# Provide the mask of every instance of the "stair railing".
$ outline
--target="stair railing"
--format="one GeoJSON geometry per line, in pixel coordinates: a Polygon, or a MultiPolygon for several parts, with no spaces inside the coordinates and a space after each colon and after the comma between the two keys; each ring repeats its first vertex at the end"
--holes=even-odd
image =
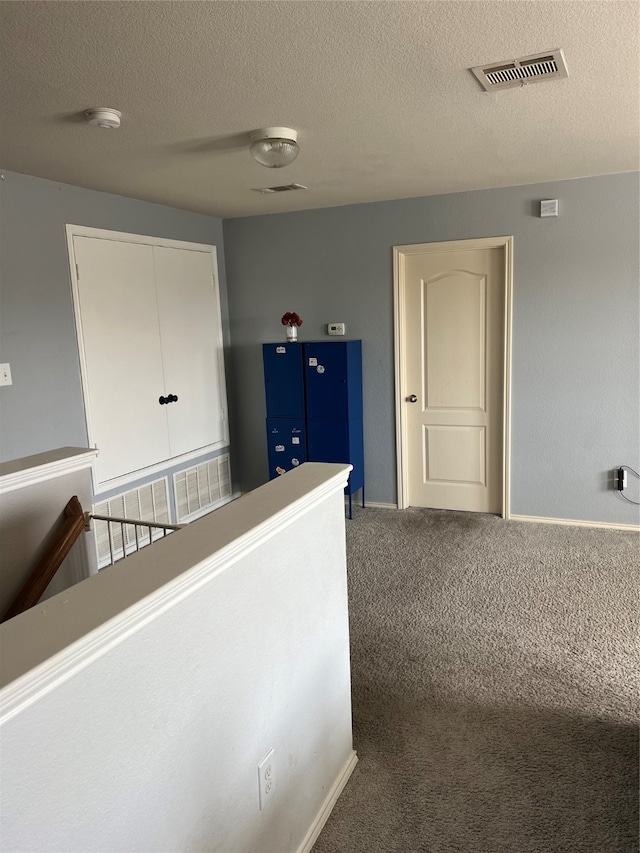
{"type": "Polygon", "coordinates": [[[49,546],[3,616],[0,622],[5,622],[37,604],[53,578],[82,532],[91,530],[91,520],[107,522],[110,558],[110,566],[184,526],[99,515],[83,511],[77,496],[73,496],[66,505],[62,524],[49,546]],[[119,525],[122,539],[122,556],[117,557],[117,550],[114,546],[113,525],[119,525]],[[134,527],[135,547],[127,547],[126,527],[134,527]],[[144,541],[140,534],[141,527],[148,529],[148,542],[144,541]],[[154,531],[161,531],[163,535],[154,537],[154,531]]]}
{"type": "Polygon", "coordinates": [[[84,513],[85,524],[84,529],[88,532],[91,528],[91,520],[104,521],[107,525],[110,561],[107,565],[112,565],[158,540],[165,537],[172,532],[180,529],[187,525],[179,525],[133,519],[121,518],[90,513],[84,513]],[[116,556],[119,550],[114,546],[114,526],[119,526],[122,543],[122,556],[116,556]],[[133,527],[135,540],[134,547],[127,547],[126,527],[133,527]],[[145,527],[148,531],[148,542],[141,541],[141,531],[145,527]],[[154,537],[154,531],[161,531],[163,535],[154,537]]]}
{"type": "Polygon", "coordinates": [[[65,508],[63,521],[57,533],[14,599],[12,603],[0,621],[4,622],[37,604],[62,563],[85,528],[85,519],[78,497],[74,496],[70,499],[65,508]]]}

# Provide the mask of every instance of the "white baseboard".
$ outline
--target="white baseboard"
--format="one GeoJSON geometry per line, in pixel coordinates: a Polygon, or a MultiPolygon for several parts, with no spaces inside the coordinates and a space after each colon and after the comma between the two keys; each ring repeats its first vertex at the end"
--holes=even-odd
{"type": "Polygon", "coordinates": [[[310,853],[311,850],[330,815],[333,808],[350,777],[356,765],[358,759],[355,751],[352,751],[340,774],[334,783],[300,846],[295,853],[310,853]]]}
{"type": "Polygon", "coordinates": [[[576,526],[583,527],[620,530],[630,532],[640,532],[640,525],[626,524],[619,524],[604,522],[587,521],[570,519],[553,518],[518,515],[511,515],[509,520],[548,524],[576,526]]]}
{"type": "MultiPolygon", "coordinates": [[[[377,508],[394,510],[398,510],[397,504],[389,503],[377,502],[366,500],[364,508],[377,508]]],[[[360,498],[353,501],[353,505],[362,508],[361,502],[360,498]]],[[[345,500],[345,505],[348,506],[348,496],[345,500]]]]}

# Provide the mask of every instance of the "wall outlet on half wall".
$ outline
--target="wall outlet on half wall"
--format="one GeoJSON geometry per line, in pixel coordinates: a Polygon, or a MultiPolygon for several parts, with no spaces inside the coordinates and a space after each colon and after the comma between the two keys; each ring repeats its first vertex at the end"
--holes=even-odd
{"type": "Polygon", "coordinates": [[[259,791],[259,807],[261,811],[272,801],[275,790],[276,778],[274,758],[275,754],[274,748],[271,748],[258,765],[259,791]]]}

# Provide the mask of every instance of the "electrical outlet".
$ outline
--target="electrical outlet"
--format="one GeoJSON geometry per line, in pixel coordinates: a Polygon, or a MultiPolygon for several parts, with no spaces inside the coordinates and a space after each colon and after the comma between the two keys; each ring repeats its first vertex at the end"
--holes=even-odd
{"type": "Polygon", "coordinates": [[[616,486],[619,491],[622,491],[627,488],[627,471],[622,467],[615,470],[616,478],[616,486]]]}
{"type": "Polygon", "coordinates": [[[259,764],[258,767],[259,789],[259,807],[261,811],[272,801],[275,789],[276,781],[276,777],[274,757],[275,751],[272,747],[259,764]]]}
{"type": "Polygon", "coordinates": [[[327,331],[328,335],[337,336],[341,336],[345,335],[345,323],[329,323],[327,326],[327,331]]]}
{"type": "Polygon", "coordinates": [[[4,364],[0,364],[0,386],[5,386],[12,385],[12,380],[10,366],[9,362],[4,364]]]}

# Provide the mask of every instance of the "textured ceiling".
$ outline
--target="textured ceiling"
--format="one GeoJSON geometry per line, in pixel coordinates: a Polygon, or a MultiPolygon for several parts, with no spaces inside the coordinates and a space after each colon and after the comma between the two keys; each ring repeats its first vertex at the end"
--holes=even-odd
{"type": "Polygon", "coordinates": [[[637,170],[639,163],[640,4],[633,2],[502,0],[495,2],[314,2],[244,2],[107,2],[1,2],[0,164],[6,169],[224,217],[329,206],[637,170]],[[561,47],[565,52],[570,78],[485,94],[467,68],[561,47]],[[270,171],[251,161],[245,135],[267,124],[291,126],[299,131],[301,156],[288,168],[270,171]],[[90,106],[111,106],[124,112],[121,129],[104,132],[89,126],[77,115],[90,106]],[[308,185],[308,192],[260,196],[252,188],[292,182],[308,185]]]}

